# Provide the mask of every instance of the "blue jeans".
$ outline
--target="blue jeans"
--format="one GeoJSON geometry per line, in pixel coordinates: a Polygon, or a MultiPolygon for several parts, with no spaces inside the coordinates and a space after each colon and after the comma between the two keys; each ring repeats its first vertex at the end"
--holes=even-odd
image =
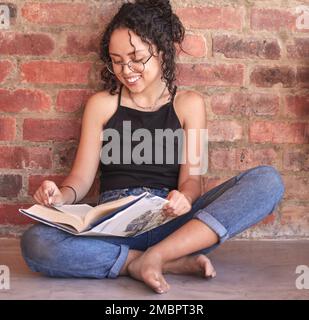
{"type": "MultiPolygon", "coordinates": [[[[278,172],[272,166],[259,166],[245,171],[221,184],[202,195],[193,203],[191,211],[159,227],[135,237],[84,237],[71,235],[58,229],[41,224],[34,225],[24,233],[21,240],[21,246],[23,257],[31,270],[42,273],[48,276],[59,277],[116,278],[127,258],[129,250],[139,250],[143,251],[159,242],[192,219],[197,219],[208,225],[219,236],[219,242],[213,246],[199,252],[208,253],[220,244],[260,221],[273,212],[283,195],[284,187],[282,180],[278,172]]],[[[132,194],[136,195],[148,191],[165,198],[170,190],[166,189],[153,189],[140,187],[105,191],[101,194],[98,203],[102,203],[132,194]]]]}

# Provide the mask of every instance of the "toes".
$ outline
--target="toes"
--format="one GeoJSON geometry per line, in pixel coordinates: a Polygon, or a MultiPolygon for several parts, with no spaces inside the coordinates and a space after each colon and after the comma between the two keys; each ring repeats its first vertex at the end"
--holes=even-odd
{"type": "Polygon", "coordinates": [[[168,292],[170,288],[169,284],[168,284],[163,276],[159,274],[151,274],[144,278],[144,282],[150,287],[157,293],[162,294],[168,292]]]}
{"type": "Polygon", "coordinates": [[[161,275],[159,276],[158,277],[158,281],[160,284],[158,288],[157,286],[157,290],[155,290],[156,292],[161,294],[166,293],[169,291],[170,287],[168,283],[166,282],[165,278],[161,275]]]}
{"type": "Polygon", "coordinates": [[[170,285],[166,282],[165,278],[161,275],[160,276],[161,290],[162,292],[160,293],[167,293],[169,291],[170,287],[170,285]]]}
{"type": "Polygon", "coordinates": [[[160,293],[164,293],[163,288],[162,290],[162,286],[159,280],[155,279],[148,279],[145,283],[152,288],[155,292],[160,293]]]}
{"type": "Polygon", "coordinates": [[[212,277],[212,278],[216,276],[216,272],[210,260],[206,257],[205,262],[205,277],[212,277]]]}

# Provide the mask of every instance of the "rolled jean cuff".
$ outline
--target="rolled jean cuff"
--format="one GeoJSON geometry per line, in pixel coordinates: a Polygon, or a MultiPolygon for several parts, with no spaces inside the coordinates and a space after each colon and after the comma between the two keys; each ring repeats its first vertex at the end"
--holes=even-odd
{"type": "Polygon", "coordinates": [[[121,269],[125,263],[129,252],[129,247],[125,245],[120,245],[120,253],[116,261],[110,270],[107,276],[109,278],[117,278],[119,275],[121,269]]]}
{"type": "Polygon", "coordinates": [[[205,210],[200,210],[195,213],[194,218],[195,218],[203,222],[209,227],[218,235],[220,244],[227,240],[229,236],[227,229],[215,218],[210,214],[209,213],[204,211],[205,210]]]}

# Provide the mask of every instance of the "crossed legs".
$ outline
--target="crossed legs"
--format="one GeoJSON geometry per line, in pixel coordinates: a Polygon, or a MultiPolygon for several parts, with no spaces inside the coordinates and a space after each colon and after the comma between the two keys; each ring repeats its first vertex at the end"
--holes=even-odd
{"type": "Polygon", "coordinates": [[[215,271],[209,259],[204,255],[188,256],[193,252],[209,247],[218,242],[218,235],[205,224],[197,219],[193,219],[184,225],[162,241],[146,250],[145,252],[135,251],[130,252],[126,263],[120,274],[128,274],[132,277],[143,282],[158,293],[164,293],[169,290],[169,286],[163,275],[164,273],[185,274],[199,274],[205,277],[215,277],[215,271]]]}
{"type": "Polygon", "coordinates": [[[270,166],[259,166],[250,169],[236,176],[202,196],[204,203],[203,207],[194,214],[194,218],[190,220],[175,231],[137,257],[127,262],[127,271],[131,277],[143,281],[156,292],[161,293],[168,291],[169,286],[164,278],[163,274],[167,272],[186,273],[190,265],[194,271],[204,269],[205,275],[215,275],[215,271],[206,257],[201,255],[192,258],[188,255],[208,248],[238,234],[259,222],[274,211],[284,193],[284,186],[281,178],[276,169],[270,166]]]}

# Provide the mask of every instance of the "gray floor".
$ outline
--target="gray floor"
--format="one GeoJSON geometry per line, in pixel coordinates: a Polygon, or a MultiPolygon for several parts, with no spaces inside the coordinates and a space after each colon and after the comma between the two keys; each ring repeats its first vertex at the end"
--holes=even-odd
{"type": "Polygon", "coordinates": [[[10,270],[10,290],[0,289],[0,299],[122,299],[128,300],[133,299],[165,299],[169,300],[178,299],[202,300],[215,299],[309,299],[309,289],[298,290],[295,285],[296,278],[300,276],[294,272],[298,265],[309,265],[309,241],[250,241],[246,240],[228,241],[215,251],[209,255],[217,270],[217,277],[211,280],[207,280],[193,276],[185,276],[167,275],[166,277],[171,286],[169,293],[162,295],[155,294],[142,283],[126,277],[121,277],[115,280],[107,279],[100,280],[94,279],[61,279],[47,278],[32,272],[28,269],[20,254],[19,243],[17,239],[0,239],[0,265],[7,265],[10,270]]]}

